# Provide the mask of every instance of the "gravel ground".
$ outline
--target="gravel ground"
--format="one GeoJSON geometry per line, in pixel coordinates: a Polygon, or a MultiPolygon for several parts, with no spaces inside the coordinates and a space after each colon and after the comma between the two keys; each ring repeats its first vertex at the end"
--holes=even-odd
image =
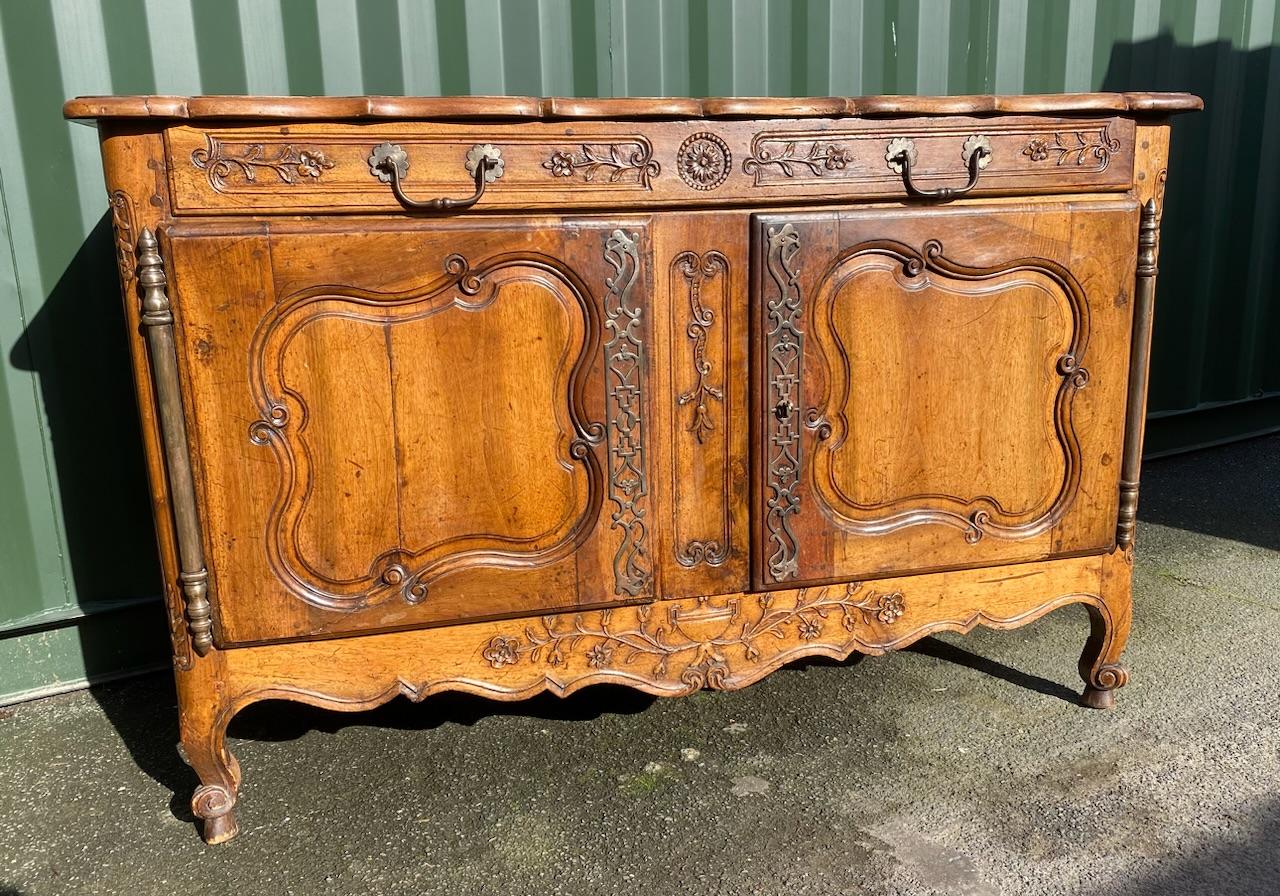
{"type": "Polygon", "coordinates": [[[1076,606],[1015,632],[936,637],[894,656],[841,664],[815,663],[788,668],[744,691],[665,701],[606,687],[512,706],[450,695],[355,715],[330,714],[284,703],[252,706],[232,724],[232,745],[245,770],[239,839],[215,849],[201,845],[185,804],[195,780],[176,755],[175,699],[167,675],[155,675],[0,711],[0,895],[268,893],[273,894],[717,894],[1073,894],[1175,896],[1277,894],[1280,884],[1280,436],[1150,463],[1145,474],[1134,631],[1126,657],[1133,678],[1111,713],[1079,708],[1075,667],[1088,619],[1076,606]]]}

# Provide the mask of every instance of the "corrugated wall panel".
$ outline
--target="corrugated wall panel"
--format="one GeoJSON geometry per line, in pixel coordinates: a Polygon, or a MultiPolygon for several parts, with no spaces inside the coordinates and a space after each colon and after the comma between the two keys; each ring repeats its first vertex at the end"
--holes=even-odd
{"type": "MultiPolygon", "coordinates": [[[[1179,120],[1166,218],[1151,400],[1153,446],[1163,449],[1280,425],[1280,312],[1275,292],[1280,238],[1276,159],[1280,157],[1280,21],[1274,0],[884,0],[142,0],[36,0],[0,4],[0,224],[8,251],[0,265],[0,628],[30,640],[44,627],[82,620],[80,644],[105,644],[124,609],[158,590],[95,136],[60,119],[60,101],[77,93],[516,94],[623,95],[958,93],[1186,89],[1205,96],[1208,112],[1179,120]]],[[[77,638],[40,638],[2,646],[24,663],[0,665],[0,695],[112,670],[145,657],[83,647],[80,656],[62,655],[77,638]]]]}

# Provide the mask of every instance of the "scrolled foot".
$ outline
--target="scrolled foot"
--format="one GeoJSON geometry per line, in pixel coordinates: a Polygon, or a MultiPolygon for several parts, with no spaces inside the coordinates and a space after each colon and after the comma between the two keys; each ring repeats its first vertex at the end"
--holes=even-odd
{"type": "Polygon", "coordinates": [[[194,792],[191,804],[193,814],[202,821],[202,832],[205,842],[212,845],[225,842],[238,835],[238,826],[235,816],[235,796],[223,787],[216,785],[202,785],[194,792]]]}
{"type": "Polygon", "coordinates": [[[1115,703],[1115,691],[1127,684],[1128,674],[1125,668],[1117,664],[1108,664],[1100,667],[1090,676],[1083,694],[1082,701],[1083,705],[1096,709],[1111,709],[1115,703]]]}

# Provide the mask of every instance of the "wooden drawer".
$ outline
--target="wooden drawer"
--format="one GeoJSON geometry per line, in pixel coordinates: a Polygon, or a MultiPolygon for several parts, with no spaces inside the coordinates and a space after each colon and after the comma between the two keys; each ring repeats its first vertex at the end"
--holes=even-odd
{"type": "Polygon", "coordinates": [[[477,211],[703,204],[772,204],[876,198],[909,198],[900,164],[891,161],[892,146],[912,153],[911,181],[920,192],[963,187],[970,176],[966,156],[975,146],[985,146],[971,196],[1127,190],[1132,178],[1135,127],[1131,119],[1103,115],[1080,117],[1021,116],[890,119],[819,118],[770,120],[499,122],[484,126],[410,122],[393,124],[319,123],[248,127],[171,127],[165,132],[173,207],[177,214],[396,212],[404,207],[370,167],[375,147],[388,143],[404,151],[403,191],[413,201],[467,197],[476,187],[466,161],[473,148],[491,145],[501,154],[501,169],[474,207],[477,211]]]}

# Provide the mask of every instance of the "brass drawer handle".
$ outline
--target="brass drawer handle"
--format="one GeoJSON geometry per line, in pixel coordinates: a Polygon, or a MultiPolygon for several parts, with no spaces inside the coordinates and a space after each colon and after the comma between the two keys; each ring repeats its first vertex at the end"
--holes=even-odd
{"type": "Polygon", "coordinates": [[[909,195],[919,198],[939,200],[946,200],[968,193],[976,186],[981,170],[987,167],[992,157],[992,149],[989,139],[982,135],[972,135],[964,142],[961,156],[968,170],[968,181],[963,187],[943,187],[931,190],[918,188],[912,181],[912,169],[918,159],[914,141],[909,138],[895,138],[888,143],[885,156],[889,169],[902,175],[905,188],[909,195]]]}
{"type": "Polygon", "coordinates": [[[476,144],[466,153],[465,168],[475,178],[475,192],[466,198],[439,198],[428,200],[413,200],[404,193],[401,182],[408,172],[409,164],[408,155],[400,145],[385,142],[374,148],[368,160],[371,174],[382,182],[390,184],[393,194],[404,207],[414,210],[438,211],[470,208],[484,195],[486,185],[502,177],[505,168],[500,148],[489,144],[476,144]]]}

